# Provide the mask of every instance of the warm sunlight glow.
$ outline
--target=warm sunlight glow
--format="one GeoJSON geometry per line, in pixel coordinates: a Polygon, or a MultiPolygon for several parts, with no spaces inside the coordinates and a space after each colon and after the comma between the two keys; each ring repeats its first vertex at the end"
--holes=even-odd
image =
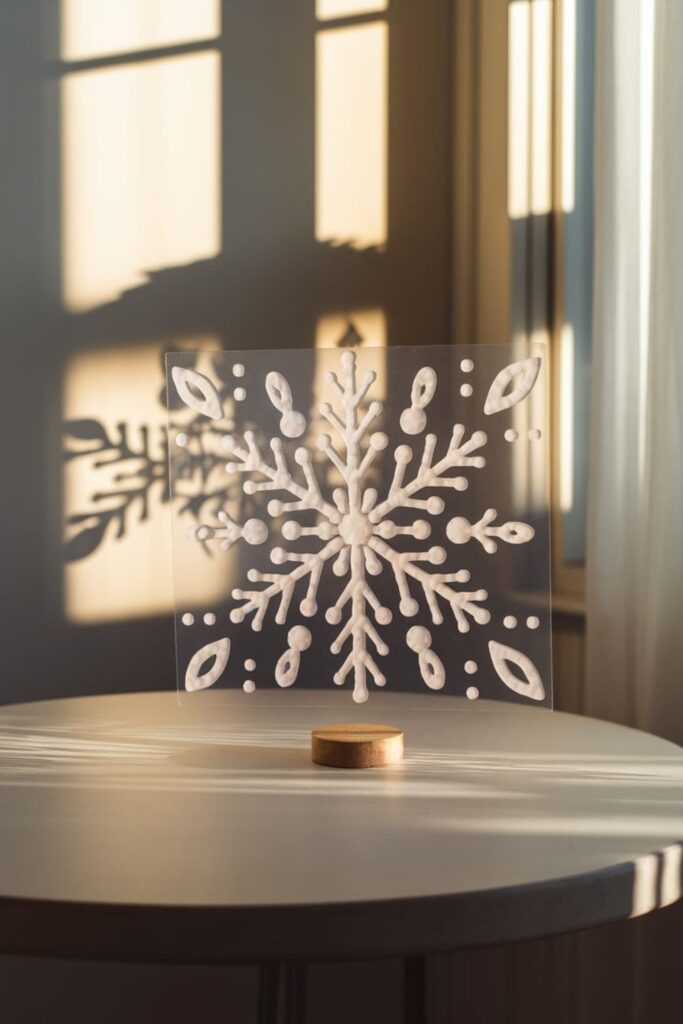
{"type": "Polygon", "coordinates": [[[654,910],[658,904],[657,884],[659,869],[659,859],[656,853],[642,855],[635,859],[633,865],[633,892],[631,917],[641,916],[654,910]]]}
{"type": "MultiPolygon", "coordinates": [[[[653,184],[655,56],[656,51],[655,38],[656,4],[641,4],[640,11],[640,27],[638,72],[639,78],[638,135],[639,167],[633,172],[638,174],[639,246],[638,286],[639,292],[639,316],[638,423],[648,423],[648,410],[650,343],[651,273],[653,263],[652,238],[653,184]]],[[[644,479],[646,468],[648,430],[640,430],[637,456],[640,482],[644,479]]]]}
{"type": "Polygon", "coordinates": [[[678,901],[681,895],[681,885],[683,862],[683,850],[680,845],[673,845],[664,849],[662,856],[659,902],[659,906],[668,906],[678,901]]]}
{"type": "Polygon", "coordinates": [[[510,4],[508,11],[508,213],[511,218],[528,216],[529,172],[529,87],[530,12],[528,0],[520,0],[510,4]]]}
{"type": "Polygon", "coordinates": [[[218,36],[220,32],[220,0],[61,0],[61,55],[63,60],[73,61],[208,39],[218,36]]]}
{"type": "Polygon", "coordinates": [[[66,75],[62,84],[63,159],[63,299],[68,309],[79,312],[118,298],[124,290],[144,284],[150,271],[214,256],[220,249],[220,64],[218,54],[210,52],[66,75]]]}
{"type": "MultiPolygon", "coordinates": [[[[90,554],[64,565],[64,604],[66,619],[77,624],[92,624],[168,613],[173,607],[171,563],[171,522],[168,504],[162,501],[167,469],[167,454],[165,441],[166,411],[160,399],[164,381],[161,345],[149,344],[126,348],[110,348],[80,353],[70,360],[65,375],[63,402],[66,450],[82,453],[65,461],[63,476],[64,519],[83,518],[66,526],[67,542],[87,529],[96,542],[90,554]],[[123,425],[129,453],[124,458],[118,445],[123,425]],[[153,467],[153,483],[145,479],[144,472],[153,467]],[[114,446],[101,448],[105,437],[114,446]]],[[[215,560],[212,574],[202,573],[201,591],[193,592],[193,576],[185,573],[180,598],[189,608],[216,600],[225,593],[230,566],[226,560],[215,560]]],[[[216,350],[221,344],[215,336],[169,340],[170,349],[216,350]]],[[[212,372],[207,354],[205,372],[212,372]]]]}
{"type": "Polygon", "coordinates": [[[573,326],[567,324],[563,327],[560,339],[560,362],[559,379],[560,383],[559,468],[559,499],[561,511],[567,512],[573,508],[574,440],[574,381],[575,343],[573,326]]]}
{"type": "Polygon", "coordinates": [[[353,27],[320,31],[316,39],[316,211],[315,236],[318,241],[349,244],[357,249],[385,245],[387,238],[387,175],[388,27],[383,21],[353,27]]]}
{"type": "Polygon", "coordinates": [[[561,109],[561,200],[562,210],[567,213],[572,212],[575,205],[576,116],[576,0],[562,0],[562,58],[561,109]]]}
{"type": "Polygon", "coordinates": [[[530,209],[532,214],[547,214],[552,208],[552,0],[535,0],[531,5],[532,53],[531,78],[531,175],[530,209]]]}
{"type": "Polygon", "coordinates": [[[508,213],[511,218],[549,213],[552,200],[552,0],[516,0],[508,8],[508,213]]]}
{"type": "Polygon", "coordinates": [[[320,20],[324,20],[351,17],[357,15],[385,11],[388,7],[388,0],[316,0],[316,17],[320,20]]]}

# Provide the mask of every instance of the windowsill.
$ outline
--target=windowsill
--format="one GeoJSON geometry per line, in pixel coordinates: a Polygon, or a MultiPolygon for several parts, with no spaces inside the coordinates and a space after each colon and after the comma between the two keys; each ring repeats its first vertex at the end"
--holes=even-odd
{"type": "MultiPolygon", "coordinates": [[[[566,592],[554,591],[551,595],[551,609],[553,616],[560,615],[584,618],[586,613],[584,597],[566,592]]],[[[515,593],[515,599],[522,605],[527,605],[536,607],[548,600],[546,596],[538,592],[527,591],[515,593]]]]}
{"type": "Polygon", "coordinates": [[[584,597],[560,592],[553,592],[551,602],[553,615],[561,615],[585,618],[586,610],[585,601],[584,597]]]}

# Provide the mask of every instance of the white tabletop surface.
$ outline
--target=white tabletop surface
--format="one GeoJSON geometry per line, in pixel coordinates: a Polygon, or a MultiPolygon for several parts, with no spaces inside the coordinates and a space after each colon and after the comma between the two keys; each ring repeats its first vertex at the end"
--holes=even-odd
{"type": "Polygon", "coordinates": [[[683,750],[653,736],[590,719],[539,709],[446,697],[406,698],[377,695],[359,714],[342,694],[316,695],[317,707],[302,692],[195,695],[181,706],[171,693],[70,699],[0,708],[0,951],[118,959],[202,962],[385,955],[422,952],[536,937],[643,913],[680,897],[683,830],[683,750]],[[399,725],[406,733],[406,757],[398,767],[340,772],[310,762],[310,729],[343,719],[399,725]]]}

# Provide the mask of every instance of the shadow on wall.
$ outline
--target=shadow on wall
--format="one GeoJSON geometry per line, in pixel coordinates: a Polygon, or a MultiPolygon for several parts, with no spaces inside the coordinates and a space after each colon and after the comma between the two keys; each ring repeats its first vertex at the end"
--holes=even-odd
{"type": "MultiPolygon", "coordinates": [[[[301,347],[363,341],[373,344],[445,343],[449,327],[449,223],[448,1],[430,0],[418,10],[404,2],[301,0],[257,5],[201,0],[191,6],[157,2],[147,22],[101,0],[63,0],[58,4],[5,4],[0,12],[0,136],[3,142],[0,200],[0,313],[6,386],[3,403],[6,498],[4,504],[3,701],[175,686],[162,357],[165,351],[230,349],[301,347]]],[[[197,481],[197,499],[186,508],[191,521],[226,496],[215,465],[197,455],[188,458],[188,478],[197,481]]]]}

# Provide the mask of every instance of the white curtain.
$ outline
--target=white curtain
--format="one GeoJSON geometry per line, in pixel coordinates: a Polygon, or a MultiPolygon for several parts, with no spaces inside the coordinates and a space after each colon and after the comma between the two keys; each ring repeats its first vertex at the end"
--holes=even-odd
{"type": "Polygon", "coordinates": [[[683,743],[683,0],[600,0],[597,10],[595,160],[595,270],[593,390],[587,569],[587,712],[641,727],[683,743]]]}

